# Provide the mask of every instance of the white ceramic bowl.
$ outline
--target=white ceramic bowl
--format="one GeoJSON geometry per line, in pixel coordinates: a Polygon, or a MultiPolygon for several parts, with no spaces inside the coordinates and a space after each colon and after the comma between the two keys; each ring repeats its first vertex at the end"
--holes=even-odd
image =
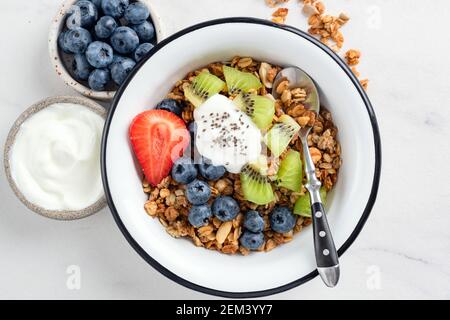
{"type": "MultiPolygon", "coordinates": [[[[66,13],[77,0],[66,0],[61,6],[53,20],[51,25],[48,39],[49,45],[49,53],[52,64],[58,76],[60,76],[65,83],[81,94],[87,97],[103,101],[111,101],[117,91],[95,91],[74,79],[66,68],[63,55],[60,52],[58,45],[58,37],[65,26],[65,21],[66,13]]],[[[160,19],[156,13],[150,1],[146,0],[138,0],[146,4],[150,11],[151,16],[150,17],[155,28],[157,42],[161,41],[164,36],[161,28],[160,19]]]]}
{"type": "Polygon", "coordinates": [[[205,293],[230,297],[254,297],[277,293],[301,284],[317,275],[313,246],[312,228],[307,228],[295,237],[293,241],[268,253],[258,253],[247,256],[230,256],[195,247],[191,242],[170,237],[157,220],[149,218],[142,208],[146,199],[141,186],[141,174],[137,171],[127,135],[130,122],[136,114],[153,107],[163,98],[177,80],[182,79],[189,71],[215,61],[228,60],[235,55],[246,56],[284,66],[294,65],[303,69],[315,80],[319,88],[323,105],[329,108],[339,129],[339,139],[342,145],[343,164],[337,185],[330,195],[327,208],[336,246],[341,254],[349,247],[361,230],[375,201],[379,182],[381,161],[380,139],[376,119],[368,98],[358,81],[342,60],[329,49],[310,36],[297,29],[251,18],[229,18],[202,23],[184,30],[161,42],[146,61],[142,61],[117,94],[110,110],[105,128],[102,146],[102,167],[105,191],[110,208],[119,227],[134,249],[149,263],[163,274],[180,284],[205,293]]]}

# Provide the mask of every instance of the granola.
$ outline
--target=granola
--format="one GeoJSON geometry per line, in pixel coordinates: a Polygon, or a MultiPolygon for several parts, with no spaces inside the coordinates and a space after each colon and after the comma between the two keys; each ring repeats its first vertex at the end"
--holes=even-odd
{"type": "MultiPolygon", "coordinates": [[[[344,47],[344,36],[341,29],[351,19],[347,14],[342,12],[336,16],[330,15],[326,13],[326,8],[323,2],[319,0],[299,0],[303,14],[308,17],[308,33],[318,38],[323,43],[336,52],[338,52],[344,47]]],[[[359,50],[351,49],[345,53],[344,58],[357,78],[359,78],[360,74],[355,67],[359,62],[359,60],[361,55],[359,50]]],[[[278,23],[284,24],[286,20],[288,9],[286,8],[278,8],[272,15],[271,21],[278,23]]],[[[267,5],[273,8],[280,4],[289,2],[289,0],[265,0],[267,5]]],[[[360,82],[364,89],[367,90],[369,79],[362,79],[360,82]]]]}
{"type": "MultiPolygon", "coordinates": [[[[186,198],[186,186],[178,183],[169,176],[154,188],[144,179],[142,183],[143,191],[148,195],[148,199],[144,206],[145,210],[150,217],[158,219],[169,235],[178,238],[189,238],[197,246],[227,254],[237,254],[248,255],[250,251],[239,243],[239,239],[243,231],[244,213],[250,210],[256,210],[261,214],[264,220],[264,243],[257,251],[268,252],[281,245],[290,242],[295,235],[311,224],[311,219],[303,216],[295,216],[296,220],[293,230],[287,233],[277,233],[270,229],[269,215],[275,206],[284,206],[292,208],[297,199],[306,193],[304,186],[300,192],[294,192],[281,187],[275,191],[275,200],[267,205],[260,205],[247,201],[243,195],[239,174],[227,173],[217,181],[207,181],[211,189],[211,197],[208,203],[213,202],[215,198],[226,195],[231,196],[239,202],[240,212],[232,221],[223,222],[215,217],[210,218],[207,224],[198,228],[193,227],[188,220],[188,216],[191,205],[186,198]]],[[[312,125],[311,133],[308,137],[308,143],[316,168],[316,174],[327,191],[331,190],[336,183],[341,162],[341,150],[337,137],[338,130],[333,123],[331,113],[323,107],[317,116],[302,105],[306,95],[304,88],[289,88],[289,84],[286,80],[275,89],[282,95],[275,102],[277,110],[273,120],[274,123],[282,114],[292,115],[301,126],[312,125]]],[[[239,70],[254,73],[264,85],[259,89],[258,94],[267,95],[270,91],[275,75],[281,70],[281,66],[274,66],[266,62],[259,62],[250,57],[234,57],[229,64],[239,70]]],[[[172,90],[167,96],[183,103],[185,107],[181,118],[187,123],[192,121],[194,107],[184,95],[183,86],[205,70],[223,79],[223,63],[217,62],[195,71],[190,72],[184,79],[177,82],[172,90]]],[[[289,148],[302,152],[302,143],[296,136],[291,142],[289,148]]],[[[278,169],[279,159],[273,158],[269,164],[268,174],[275,173],[278,169]]]]}
{"type": "Polygon", "coordinates": [[[361,52],[358,50],[354,49],[350,49],[345,53],[345,57],[348,65],[350,66],[354,66],[358,64],[359,64],[359,60],[361,56],[361,52]]]}
{"type": "Polygon", "coordinates": [[[344,13],[339,14],[338,16],[326,15],[324,2],[313,0],[303,0],[303,11],[308,17],[308,23],[310,27],[308,31],[310,34],[318,36],[321,42],[329,46],[334,50],[337,51],[343,47],[344,41],[344,37],[340,29],[349,21],[349,17],[344,13]]]}
{"type": "Polygon", "coordinates": [[[284,8],[278,8],[272,15],[272,21],[277,23],[284,24],[286,20],[289,10],[290,9],[284,8]]]}
{"type": "Polygon", "coordinates": [[[290,0],[265,0],[266,4],[271,7],[274,7],[280,4],[288,2],[290,0]]]}

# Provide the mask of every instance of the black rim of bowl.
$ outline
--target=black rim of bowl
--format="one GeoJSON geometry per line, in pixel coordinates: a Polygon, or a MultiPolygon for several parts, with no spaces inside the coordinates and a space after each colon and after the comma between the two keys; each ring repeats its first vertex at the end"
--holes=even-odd
{"type": "Polygon", "coordinates": [[[263,25],[291,32],[311,42],[321,49],[327,54],[344,70],[351,80],[364,102],[371,122],[374,137],[375,159],[375,168],[371,191],[368,201],[359,221],[355,228],[349,237],[339,249],[338,254],[340,256],[350,247],[361,231],[369,216],[376,199],[379,185],[381,169],[381,141],[376,116],[368,97],[359,81],[343,60],[332,51],[332,50],[310,35],[294,27],[283,25],[260,19],[245,17],[237,17],[233,18],[226,18],[213,20],[194,25],[178,32],[157,44],[153,50],[147,54],[145,58],[140,61],[126,79],[123,84],[118,90],[115,96],[108,114],[104,129],[101,150],[101,164],[102,176],[107,202],[114,218],[119,228],[129,243],[144,260],[166,277],[185,287],[204,293],[212,295],[230,298],[250,298],[261,297],[280,293],[298,286],[312,279],[318,275],[317,269],[299,279],[284,285],[275,288],[248,292],[232,292],[217,290],[199,285],[182,278],[166,268],[154,259],[136,242],[123,223],[116,209],[111,195],[107,177],[106,162],[106,150],[107,146],[109,129],[116,109],[121,97],[128,85],[135,75],[151,56],[171,42],[184,35],[199,29],[215,25],[233,23],[245,23],[263,25]]]}

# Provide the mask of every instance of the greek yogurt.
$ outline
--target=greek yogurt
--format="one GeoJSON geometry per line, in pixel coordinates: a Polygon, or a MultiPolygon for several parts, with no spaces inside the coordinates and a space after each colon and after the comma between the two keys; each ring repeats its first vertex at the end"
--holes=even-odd
{"type": "Polygon", "coordinates": [[[194,110],[194,118],[197,125],[197,130],[195,144],[199,153],[211,161],[213,165],[218,166],[223,165],[230,173],[239,173],[244,165],[257,159],[261,152],[261,133],[259,129],[247,115],[238,109],[231,100],[221,94],[216,94],[194,110]]]}
{"type": "Polygon", "coordinates": [[[102,117],[88,108],[81,105],[68,103],[57,103],[40,110],[25,121],[18,130],[10,155],[11,176],[19,189],[29,202],[48,210],[80,210],[88,207],[100,199],[103,195],[100,168],[100,144],[104,121],[102,117]]]}

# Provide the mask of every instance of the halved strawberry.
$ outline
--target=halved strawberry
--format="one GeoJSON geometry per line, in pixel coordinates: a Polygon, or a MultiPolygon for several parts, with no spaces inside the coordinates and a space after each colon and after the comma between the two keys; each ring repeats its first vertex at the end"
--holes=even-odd
{"type": "Polygon", "coordinates": [[[168,176],[175,160],[182,156],[184,151],[189,144],[190,140],[190,135],[183,120],[171,112],[163,110],[148,110],[136,116],[130,125],[129,134],[130,140],[135,154],[139,162],[148,181],[154,186],[158,185],[164,178],[168,176]]]}

